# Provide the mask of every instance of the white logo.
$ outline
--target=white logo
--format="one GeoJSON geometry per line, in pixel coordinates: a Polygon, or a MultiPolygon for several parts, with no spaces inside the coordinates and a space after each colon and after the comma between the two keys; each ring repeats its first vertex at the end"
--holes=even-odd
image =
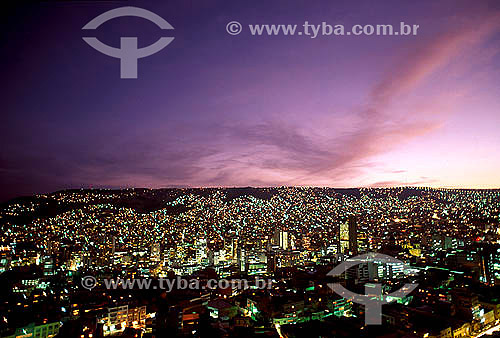
{"type": "Polygon", "coordinates": [[[237,35],[241,33],[242,29],[242,25],[237,21],[230,21],[226,26],[226,31],[231,35],[237,35]]]}
{"type": "MultiPolygon", "coordinates": [[[[365,295],[357,294],[346,289],[340,283],[329,283],[328,285],[334,292],[343,297],[357,303],[365,305],[365,325],[380,325],[382,317],[382,305],[387,304],[393,301],[397,298],[401,298],[412,292],[419,284],[408,283],[396,291],[386,295],[382,293],[382,288],[381,284],[372,284],[373,288],[369,289],[365,286],[365,295]]],[[[379,260],[391,263],[403,263],[392,256],[371,252],[353,257],[337,266],[326,275],[331,276],[339,276],[350,268],[362,263],[375,260],[379,260]]]]}
{"type": "MultiPolygon", "coordinates": [[[[173,41],[174,37],[162,37],[154,43],[146,47],[138,48],[138,41],[137,37],[121,37],[120,44],[120,48],[111,47],[103,43],[94,37],[83,37],[83,40],[93,48],[106,55],[120,59],[120,68],[121,78],[137,79],[137,69],[138,59],[152,55],[160,51],[173,41]]],[[[114,18],[126,16],[132,16],[144,18],[154,23],[160,28],[165,30],[170,29],[174,29],[168,22],[156,14],[145,9],[134,7],[121,7],[106,12],[98,16],[85,25],[82,29],[87,30],[92,30],[96,29],[102,24],[114,18]]]]}

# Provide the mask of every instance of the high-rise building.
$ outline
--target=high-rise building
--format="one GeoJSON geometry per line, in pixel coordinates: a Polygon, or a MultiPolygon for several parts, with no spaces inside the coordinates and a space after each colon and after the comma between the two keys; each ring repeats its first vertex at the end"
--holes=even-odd
{"type": "Polygon", "coordinates": [[[359,231],[359,229],[356,230],[358,230],[357,237],[357,245],[358,253],[361,253],[370,251],[369,239],[368,238],[366,231],[359,231]]]}
{"type": "Polygon", "coordinates": [[[237,265],[240,272],[244,273],[248,272],[248,252],[243,248],[237,250],[237,265]]]}
{"type": "Polygon", "coordinates": [[[340,224],[339,231],[339,253],[346,254],[348,254],[349,244],[349,229],[348,222],[343,222],[340,224]]]}
{"type": "Polygon", "coordinates": [[[112,263],[116,248],[116,237],[111,234],[103,234],[96,245],[97,253],[97,264],[104,266],[112,263]]]}
{"type": "Polygon", "coordinates": [[[267,272],[272,272],[272,273],[276,272],[277,265],[276,258],[276,254],[272,251],[267,253],[267,272]]]}
{"type": "Polygon", "coordinates": [[[107,312],[97,318],[98,323],[103,324],[103,335],[106,336],[116,334],[124,331],[126,327],[129,327],[137,329],[144,329],[146,320],[146,306],[143,306],[135,308],[130,308],[127,304],[122,306],[107,308],[107,312]]]}
{"type": "Polygon", "coordinates": [[[304,236],[302,239],[302,247],[306,250],[310,250],[311,248],[311,238],[308,236],[304,236]]]}
{"type": "Polygon", "coordinates": [[[55,274],[55,272],[54,259],[50,256],[44,256],[43,259],[43,275],[46,276],[51,276],[55,274]]]}
{"type": "Polygon", "coordinates": [[[208,252],[207,239],[205,238],[200,238],[198,239],[197,239],[194,246],[195,252],[195,257],[196,261],[199,265],[203,260],[208,258],[208,252]]]}
{"type": "Polygon", "coordinates": [[[358,253],[358,240],[357,225],[357,221],[356,216],[352,215],[350,215],[348,219],[349,243],[349,249],[352,255],[357,255],[358,253]]]}
{"type": "Polygon", "coordinates": [[[150,258],[152,262],[159,262],[161,258],[161,248],[160,243],[156,242],[152,244],[151,249],[151,254],[150,258]]]}
{"type": "Polygon", "coordinates": [[[500,285],[500,246],[496,245],[489,244],[485,244],[481,243],[478,248],[479,252],[480,260],[480,281],[487,284],[492,285],[500,285]]]}
{"type": "Polygon", "coordinates": [[[279,245],[282,249],[287,250],[288,248],[288,232],[286,231],[280,231],[279,234],[279,245]]]}
{"type": "Polygon", "coordinates": [[[233,262],[236,261],[237,261],[238,243],[238,237],[233,237],[231,240],[231,258],[233,262]]]}
{"type": "Polygon", "coordinates": [[[273,239],[274,245],[279,246],[281,249],[286,250],[292,250],[295,245],[295,237],[287,231],[279,230],[275,230],[275,231],[273,239]]]}
{"type": "Polygon", "coordinates": [[[346,221],[341,223],[339,229],[339,243],[338,241],[339,249],[339,253],[345,254],[356,255],[358,254],[357,229],[357,221],[355,215],[350,215],[346,221]]]}

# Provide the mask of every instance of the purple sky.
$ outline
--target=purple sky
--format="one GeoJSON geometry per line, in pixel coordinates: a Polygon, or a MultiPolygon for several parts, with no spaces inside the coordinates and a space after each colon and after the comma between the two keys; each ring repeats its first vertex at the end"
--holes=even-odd
{"type": "MultiPolygon", "coordinates": [[[[67,188],[96,187],[242,186],[309,185],[342,187],[407,185],[481,188],[500,187],[498,147],[500,143],[500,1],[398,1],[248,1],[178,1],[115,1],[55,2],[12,9],[2,21],[2,60],[4,86],[1,103],[0,199],[67,188]],[[102,55],[80,39],[88,34],[80,29],[98,14],[124,5],[146,8],[165,18],[175,29],[166,33],[176,39],[158,54],[139,60],[139,79],[119,79],[119,60],[102,55]],[[401,21],[420,25],[418,36],[318,36],[315,40],[305,36],[251,36],[247,28],[238,37],[227,34],[224,27],[232,19],[247,24],[322,24],[397,24],[401,21]]],[[[102,25],[94,34],[103,42],[117,47],[121,36],[137,36],[141,47],[155,42],[163,33],[153,24],[141,18],[117,18],[102,25]]]]}

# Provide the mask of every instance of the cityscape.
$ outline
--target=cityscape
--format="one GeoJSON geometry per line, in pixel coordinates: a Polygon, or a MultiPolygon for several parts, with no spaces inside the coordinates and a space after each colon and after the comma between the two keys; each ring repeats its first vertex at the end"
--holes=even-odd
{"type": "Polygon", "coordinates": [[[249,188],[70,190],[15,199],[3,204],[1,210],[0,281],[3,286],[0,308],[2,337],[98,337],[111,336],[134,337],[231,337],[236,336],[299,337],[313,334],[319,337],[488,337],[500,330],[500,190],[433,189],[429,188],[371,188],[345,189],[302,187],[249,188]],[[364,325],[364,306],[336,294],[327,284],[336,282],[359,294],[375,282],[381,283],[386,294],[407,282],[418,283],[418,287],[406,296],[392,299],[382,307],[382,325],[364,325]],[[327,273],[341,262],[355,260],[359,254],[376,252],[399,259],[396,263],[382,259],[363,260],[336,278],[327,273]],[[176,280],[168,289],[157,283],[176,280]],[[220,280],[235,281],[245,280],[246,284],[230,282],[223,284],[220,280]],[[182,286],[181,280],[190,281],[190,287],[182,286]],[[208,288],[209,279],[217,282],[208,288]],[[85,284],[89,277],[95,284],[85,284]],[[257,285],[266,280],[265,287],[257,285]]]}
{"type": "Polygon", "coordinates": [[[1,2],[0,39],[3,88],[0,92],[0,338],[487,338],[500,336],[500,0],[267,0],[263,1],[193,0],[14,0],[1,2]]]}

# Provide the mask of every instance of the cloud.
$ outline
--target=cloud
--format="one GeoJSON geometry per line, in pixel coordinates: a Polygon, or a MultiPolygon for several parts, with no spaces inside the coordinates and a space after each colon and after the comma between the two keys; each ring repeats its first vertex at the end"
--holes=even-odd
{"type": "MultiPolygon", "coordinates": [[[[482,16],[475,17],[462,25],[459,30],[453,30],[423,41],[413,44],[409,47],[410,53],[401,56],[373,88],[365,104],[359,110],[351,112],[360,120],[350,131],[340,136],[335,135],[328,139],[319,139],[314,133],[304,134],[300,127],[271,122],[252,127],[247,132],[238,129],[238,135],[247,139],[251,147],[270,146],[273,151],[266,154],[274,154],[273,160],[262,161],[259,157],[255,163],[269,169],[295,173],[297,175],[286,183],[291,184],[301,184],[305,181],[314,182],[328,177],[333,182],[342,180],[346,172],[359,169],[355,165],[376,155],[387,152],[415,138],[420,137],[438,129],[443,125],[444,120],[416,114],[406,117],[404,112],[399,112],[392,106],[397,105],[398,100],[423,85],[438,72],[444,70],[458,55],[481,48],[481,44],[499,29],[500,23],[498,12],[482,16]]],[[[437,102],[433,102],[432,96],[425,99],[438,107],[434,109],[428,105],[427,110],[438,110],[443,107],[437,102]]],[[[442,94],[435,92],[435,97],[442,94]]]]}
{"type": "MultiPolygon", "coordinates": [[[[209,117],[204,121],[184,125],[177,123],[168,127],[139,127],[124,139],[107,137],[106,132],[100,133],[100,138],[79,140],[82,144],[61,137],[57,140],[42,144],[47,135],[39,135],[41,142],[30,140],[4,145],[0,153],[0,173],[4,190],[28,192],[93,185],[102,186],[147,186],[284,185],[348,185],[359,180],[359,176],[374,169],[374,158],[438,130],[446,122],[447,114],[433,114],[449,108],[448,101],[454,101],[455,95],[444,95],[439,89],[439,80],[447,77],[448,66],[455,62],[454,74],[464,72],[467,65],[456,61],[466,55],[482,56],[484,43],[499,31],[500,19],[498,10],[474,3],[475,11],[467,6],[461,11],[466,14],[448,19],[449,29],[442,33],[408,39],[403,49],[395,55],[390,67],[385,70],[347,116],[337,117],[342,127],[309,117],[306,111],[300,112],[300,118],[295,121],[264,117],[266,112],[256,112],[260,119],[245,116],[244,122],[217,121],[209,117]],[[427,89],[426,96],[408,99],[423,88],[427,89]]],[[[280,81],[292,79],[277,71],[274,80],[261,83],[272,83],[272,88],[263,87],[245,91],[245,99],[241,105],[233,104],[235,110],[262,106],[258,104],[252,105],[253,97],[262,93],[281,93],[280,81]]],[[[216,99],[214,105],[218,107],[230,107],[235,100],[229,83],[226,97],[216,99]]],[[[330,102],[322,102],[323,109],[331,111],[336,103],[333,94],[330,102]]],[[[401,184],[397,179],[371,183],[372,185],[401,184]]],[[[462,92],[461,83],[447,91],[462,92]]],[[[272,101],[266,97],[266,105],[275,107],[272,101]]],[[[421,180],[428,183],[435,178],[421,180]]],[[[68,131],[70,137],[79,138],[68,131]]],[[[270,112],[276,117],[280,112],[270,112]]],[[[401,47],[398,41],[394,46],[401,47]]]]}
{"type": "MultiPolygon", "coordinates": [[[[474,19],[454,30],[426,39],[412,41],[407,53],[401,54],[374,85],[363,105],[348,116],[352,127],[342,133],[320,134],[312,128],[306,128],[296,122],[272,119],[254,123],[224,123],[207,125],[177,126],[171,129],[145,132],[119,144],[111,144],[107,147],[82,152],[79,160],[72,173],[74,180],[88,184],[106,184],[119,185],[131,181],[144,186],[180,185],[188,183],[192,186],[243,185],[269,185],[340,184],[356,178],[363,170],[370,169],[369,163],[370,159],[438,129],[442,126],[444,116],[431,116],[419,113],[409,114],[398,109],[398,103],[414,91],[428,83],[430,78],[450,64],[458,55],[476,48],[499,27],[495,16],[482,17],[480,21],[474,19]],[[181,135],[195,135],[193,139],[186,139],[181,135]]],[[[434,106],[442,107],[430,97],[427,106],[418,101],[419,108],[432,111],[434,106]]],[[[399,181],[374,182],[373,185],[402,185],[399,181]]],[[[405,184],[422,184],[433,180],[424,180],[405,184]]],[[[435,93],[436,98],[442,93],[435,93]]]]}
{"type": "Polygon", "coordinates": [[[368,187],[375,188],[396,187],[407,186],[425,186],[433,183],[437,180],[425,178],[420,179],[422,180],[408,182],[408,181],[393,180],[389,181],[383,181],[375,182],[371,184],[368,185],[368,187]]]}

